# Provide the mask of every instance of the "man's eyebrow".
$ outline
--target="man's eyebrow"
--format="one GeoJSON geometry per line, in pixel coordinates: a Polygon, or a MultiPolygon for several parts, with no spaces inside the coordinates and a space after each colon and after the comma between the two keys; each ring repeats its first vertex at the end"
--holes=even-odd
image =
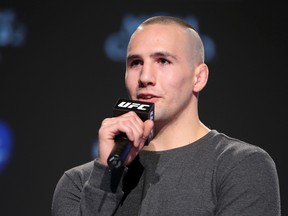
{"type": "MultiPolygon", "coordinates": [[[[170,57],[174,59],[177,59],[177,57],[168,52],[164,52],[160,51],[159,52],[155,52],[150,55],[151,58],[160,57],[170,57]]],[[[141,58],[141,55],[135,54],[131,54],[133,55],[129,55],[126,57],[126,61],[130,61],[134,59],[138,59],[141,58]]]]}
{"type": "Polygon", "coordinates": [[[176,56],[171,54],[172,53],[166,52],[159,51],[159,52],[152,53],[150,56],[153,57],[170,57],[174,59],[178,59],[177,58],[176,56]]]}
{"type": "Polygon", "coordinates": [[[130,55],[129,54],[126,58],[126,61],[130,61],[134,59],[139,59],[140,57],[140,55],[134,54],[130,55]]]}

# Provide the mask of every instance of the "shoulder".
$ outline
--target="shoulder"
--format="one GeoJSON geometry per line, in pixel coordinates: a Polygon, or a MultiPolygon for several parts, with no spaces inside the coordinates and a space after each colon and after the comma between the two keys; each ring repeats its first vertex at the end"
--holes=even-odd
{"type": "Polygon", "coordinates": [[[65,171],[65,174],[72,177],[76,177],[77,176],[82,179],[88,179],[89,176],[93,168],[94,163],[94,159],[93,161],[90,161],[86,163],[76,166],[65,171]]]}
{"type": "Polygon", "coordinates": [[[279,206],[279,185],[276,167],[272,157],[261,147],[226,135],[213,130],[208,146],[213,155],[213,170],[212,170],[214,186],[214,191],[219,201],[218,208],[221,209],[225,206],[226,211],[238,208],[238,212],[244,211],[256,212],[262,215],[266,212],[265,215],[278,212],[279,206]],[[265,209],[268,205],[270,209],[265,209]]]}
{"type": "Polygon", "coordinates": [[[53,199],[57,199],[60,197],[68,191],[70,193],[66,196],[68,197],[72,194],[79,194],[82,190],[83,187],[85,183],[88,179],[90,175],[90,173],[93,168],[93,161],[91,161],[86,163],[69,169],[64,172],[58,181],[57,185],[56,186],[54,194],[55,198],[53,199]]]}
{"type": "Polygon", "coordinates": [[[220,133],[216,131],[211,131],[212,135],[211,137],[210,135],[210,145],[214,150],[217,157],[221,157],[230,156],[234,158],[239,158],[248,157],[255,154],[260,155],[267,157],[268,156],[269,158],[269,154],[262,148],[261,147],[254,144],[249,143],[236,138],[231,137],[223,133],[220,133]]]}
{"type": "Polygon", "coordinates": [[[227,170],[232,169],[236,167],[241,167],[247,169],[247,170],[251,169],[258,170],[256,169],[262,170],[267,170],[268,169],[276,171],[275,163],[269,153],[259,146],[234,138],[218,132],[214,130],[211,140],[210,145],[214,152],[214,158],[219,169],[227,170]]]}

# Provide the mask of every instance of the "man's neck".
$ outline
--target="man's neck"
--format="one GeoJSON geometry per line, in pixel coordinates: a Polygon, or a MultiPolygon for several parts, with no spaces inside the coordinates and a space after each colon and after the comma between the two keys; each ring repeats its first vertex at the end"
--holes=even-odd
{"type": "Polygon", "coordinates": [[[162,151],[171,149],[176,148],[190,144],[194,142],[202,137],[207,134],[210,130],[210,129],[205,126],[201,121],[197,120],[196,122],[188,124],[184,124],[180,125],[174,124],[162,127],[158,132],[156,127],[156,131],[155,136],[147,146],[144,146],[143,150],[154,151],[162,151]]]}

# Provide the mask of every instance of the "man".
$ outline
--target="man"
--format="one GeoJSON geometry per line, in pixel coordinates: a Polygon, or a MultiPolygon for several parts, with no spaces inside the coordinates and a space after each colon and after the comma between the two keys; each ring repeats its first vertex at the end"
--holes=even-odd
{"type": "Polygon", "coordinates": [[[52,204],[52,216],[91,215],[123,215],[127,216],[144,215],[181,215],[206,216],[210,215],[227,216],[241,215],[266,216],[275,216],[280,215],[280,200],[278,178],[274,161],[263,149],[228,136],[205,126],[200,120],[198,114],[198,100],[199,93],[206,85],[208,78],[208,68],[204,61],[204,50],[202,42],[198,34],[190,25],[175,17],[163,16],[156,16],[146,20],[138,27],[131,37],[127,50],[125,83],[131,99],[146,102],[153,102],[155,106],[155,118],[144,122],[133,112],[129,112],[117,117],[108,118],[104,119],[99,130],[99,153],[97,159],[86,164],[71,169],[65,172],[56,187],[52,204]],[[115,143],[114,137],[121,132],[125,133],[133,145],[124,163],[124,167],[117,170],[110,170],[107,164],[107,159],[115,143]],[[155,136],[148,145],[143,145],[153,128],[155,136]]]}

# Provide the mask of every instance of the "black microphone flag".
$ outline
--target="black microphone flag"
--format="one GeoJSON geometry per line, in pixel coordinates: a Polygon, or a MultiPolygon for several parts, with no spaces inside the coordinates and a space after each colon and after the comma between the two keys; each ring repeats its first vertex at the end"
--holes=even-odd
{"type": "MultiPolygon", "coordinates": [[[[134,111],[140,118],[143,122],[144,121],[148,119],[154,120],[154,103],[138,101],[134,100],[122,99],[118,99],[113,109],[113,116],[119,116],[130,111],[134,111]]],[[[132,143],[127,137],[125,133],[119,133],[115,138],[115,145],[110,154],[107,160],[108,165],[111,169],[118,168],[122,167],[125,160],[129,152],[132,147],[132,143]]],[[[145,142],[145,145],[148,145],[153,136],[153,131],[152,129],[148,138],[145,142]]]]}

